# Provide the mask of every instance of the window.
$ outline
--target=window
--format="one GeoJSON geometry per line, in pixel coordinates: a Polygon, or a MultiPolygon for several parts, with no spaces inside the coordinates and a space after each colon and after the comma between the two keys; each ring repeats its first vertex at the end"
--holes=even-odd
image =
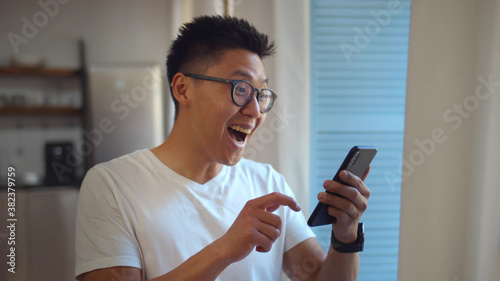
{"type": "MultiPolygon", "coordinates": [[[[317,193],[323,190],[322,184],[325,179],[332,178],[336,170],[349,150],[354,145],[375,145],[379,151],[372,164],[372,170],[366,182],[372,192],[368,209],[361,218],[365,225],[365,250],[360,255],[360,270],[358,280],[397,280],[401,176],[403,141],[406,77],[410,8],[410,0],[371,0],[367,1],[337,0],[311,0],[311,7],[311,174],[310,206],[314,207],[317,202],[317,193]]],[[[326,249],[329,245],[331,229],[330,225],[313,228],[321,245],[326,249]]]]}

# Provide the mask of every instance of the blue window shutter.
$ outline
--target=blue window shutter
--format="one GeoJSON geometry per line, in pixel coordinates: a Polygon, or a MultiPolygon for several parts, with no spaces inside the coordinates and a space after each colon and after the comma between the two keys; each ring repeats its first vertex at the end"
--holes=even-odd
{"type": "MultiPolygon", "coordinates": [[[[322,183],[326,179],[331,179],[352,145],[372,145],[378,147],[378,153],[373,162],[371,172],[366,182],[372,193],[367,210],[361,219],[365,224],[365,250],[360,255],[360,269],[358,281],[397,280],[400,201],[400,178],[402,162],[406,77],[410,8],[410,0],[384,1],[311,0],[311,171],[310,206],[314,207],[317,203],[317,193],[323,191],[322,183]]],[[[329,246],[331,225],[313,228],[322,247],[327,250],[329,246]]]]}

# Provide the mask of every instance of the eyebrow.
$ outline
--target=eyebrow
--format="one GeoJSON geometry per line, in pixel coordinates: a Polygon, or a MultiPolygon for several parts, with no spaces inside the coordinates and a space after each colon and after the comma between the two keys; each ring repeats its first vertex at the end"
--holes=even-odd
{"type": "MultiPolygon", "coordinates": [[[[243,71],[239,70],[238,70],[234,72],[233,71],[233,75],[239,75],[245,77],[249,80],[251,80],[253,77],[249,74],[243,71]]],[[[266,85],[268,85],[269,80],[267,77],[264,79],[264,83],[265,81],[266,85]]]]}

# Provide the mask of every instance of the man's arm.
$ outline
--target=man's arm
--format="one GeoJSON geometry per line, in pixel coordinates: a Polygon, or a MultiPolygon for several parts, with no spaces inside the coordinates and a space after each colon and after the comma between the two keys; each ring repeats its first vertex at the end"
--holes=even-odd
{"type": "MultiPolygon", "coordinates": [[[[359,269],[359,257],[358,253],[341,253],[334,250],[330,244],[328,253],[326,255],[315,238],[309,238],[288,251],[284,255],[284,269],[288,276],[294,280],[347,280],[356,280],[359,269]]],[[[370,169],[368,169],[361,179],[345,171],[341,173],[341,179],[349,185],[343,185],[337,182],[328,180],[324,182],[324,187],[328,192],[339,194],[345,198],[326,193],[320,193],[318,196],[319,201],[329,205],[328,213],[338,219],[332,225],[332,229],[337,239],[344,243],[351,243],[357,240],[357,230],[359,221],[361,216],[367,207],[367,202],[370,195],[370,191],[364,183],[370,169]]]]}
{"type": "MultiPolygon", "coordinates": [[[[224,248],[217,245],[217,240],[203,249],[180,265],[180,266],[166,274],[151,280],[157,281],[168,280],[215,280],[220,273],[231,263],[226,254],[220,250],[224,248]]],[[[82,281],[109,281],[113,280],[120,281],[142,281],[142,269],[131,267],[110,267],[89,272],[82,275],[82,281]]]]}
{"type": "MultiPolygon", "coordinates": [[[[255,249],[259,252],[268,252],[281,233],[281,217],[271,213],[281,206],[287,206],[298,212],[300,208],[294,199],[286,195],[278,193],[272,193],[255,199],[248,201],[232,225],[224,235],[187,260],[178,267],[166,274],[151,280],[159,281],[188,280],[215,280],[220,273],[229,265],[246,257],[255,249]]],[[[142,273],[140,269],[128,267],[112,267],[86,273],[82,275],[82,280],[87,281],[109,281],[114,279],[121,281],[137,281],[142,280],[142,273]],[[121,280],[116,276],[126,276],[121,280]]]]}
{"type": "Polygon", "coordinates": [[[130,267],[112,267],[108,268],[100,269],[85,273],[81,275],[80,280],[85,281],[109,281],[113,280],[120,281],[140,281],[142,278],[142,270],[138,268],[130,267]]]}
{"type": "Polygon", "coordinates": [[[305,281],[314,280],[356,280],[359,268],[359,257],[357,253],[349,254],[336,252],[331,246],[327,255],[319,244],[316,238],[309,238],[286,252],[284,256],[284,271],[291,280],[301,280],[305,281]]]}

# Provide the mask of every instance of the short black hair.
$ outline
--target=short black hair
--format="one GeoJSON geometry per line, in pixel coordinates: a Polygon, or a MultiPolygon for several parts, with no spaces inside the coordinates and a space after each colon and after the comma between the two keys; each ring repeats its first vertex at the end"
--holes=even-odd
{"type": "MultiPolygon", "coordinates": [[[[216,16],[202,16],[194,18],[192,22],[184,24],[179,30],[178,36],[173,42],[170,48],[166,63],[168,83],[171,84],[176,73],[181,72],[197,72],[204,71],[216,62],[224,51],[230,49],[245,49],[258,55],[262,59],[275,53],[275,46],[274,42],[270,42],[267,35],[259,32],[255,27],[246,20],[233,17],[224,16],[216,16]]],[[[171,94],[175,105],[175,116],[177,116],[178,108],[178,103],[174,96],[170,87],[171,94]]]]}

